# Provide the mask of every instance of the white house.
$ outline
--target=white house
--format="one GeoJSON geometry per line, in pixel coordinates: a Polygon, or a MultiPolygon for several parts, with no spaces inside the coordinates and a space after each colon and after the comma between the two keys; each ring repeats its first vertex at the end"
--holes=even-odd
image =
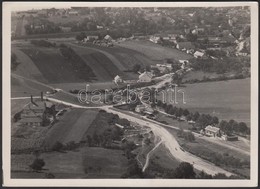
{"type": "Polygon", "coordinates": [[[151,72],[149,72],[145,71],[145,72],[139,75],[139,79],[138,82],[151,82],[153,76],[151,72]]]}
{"type": "Polygon", "coordinates": [[[113,40],[111,36],[109,35],[107,35],[103,38],[108,41],[112,41],[113,40]]]}
{"type": "Polygon", "coordinates": [[[205,53],[198,51],[197,50],[194,54],[194,57],[197,58],[201,58],[205,57],[205,53]]]}
{"type": "Polygon", "coordinates": [[[117,75],[114,79],[114,82],[117,84],[124,82],[123,81],[121,77],[117,75]]]}
{"type": "Polygon", "coordinates": [[[205,135],[216,137],[220,132],[220,128],[209,125],[205,128],[205,135]]]}
{"type": "Polygon", "coordinates": [[[149,40],[154,43],[158,44],[161,40],[159,36],[151,36],[149,40]]]}

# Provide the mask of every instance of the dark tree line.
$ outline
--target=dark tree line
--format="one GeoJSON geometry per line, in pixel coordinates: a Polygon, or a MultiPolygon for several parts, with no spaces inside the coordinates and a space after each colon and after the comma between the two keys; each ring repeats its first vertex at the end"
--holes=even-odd
{"type": "Polygon", "coordinates": [[[173,116],[174,119],[178,117],[185,116],[187,120],[188,121],[192,121],[191,120],[195,122],[195,127],[193,127],[194,129],[198,128],[199,130],[204,129],[205,129],[206,126],[211,125],[218,127],[225,133],[228,135],[236,134],[245,135],[249,135],[250,133],[250,128],[243,122],[236,122],[236,121],[232,119],[228,122],[224,120],[223,119],[220,123],[218,117],[209,115],[210,114],[201,114],[198,112],[193,113],[186,109],[180,108],[177,107],[170,104],[163,103],[162,101],[158,101],[157,106],[162,108],[165,112],[173,116]]]}
{"type": "Polygon", "coordinates": [[[56,47],[56,43],[54,43],[44,40],[31,40],[31,44],[42,47],[56,47]]]}

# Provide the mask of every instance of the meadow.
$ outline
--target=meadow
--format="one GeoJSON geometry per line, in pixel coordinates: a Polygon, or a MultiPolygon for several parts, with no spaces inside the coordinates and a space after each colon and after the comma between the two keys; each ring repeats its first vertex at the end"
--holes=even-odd
{"type": "Polygon", "coordinates": [[[141,40],[139,41],[129,41],[121,42],[118,46],[127,48],[132,49],[139,52],[144,55],[150,58],[151,60],[156,61],[161,61],[161,63],[163,63],[162,61],[166,59],[170,59],[181,60],[194,58],[190,55],[173,48],[165,47],[162,46],[151,42],[146,40],[141,40]]]}
{"type": "Polygon", "coordinates": [[[29,170],[29,166],[35,158],[33,154],[19,154],[11,155],[11,178],[45,178],[45,173],[49,173],[53,174],[57,178],[120,178],[122,174],[127,170],[128,161],[121,150],[108,149],[92,147],[83,147],[76,151],[58,152],[54,152],[42,153],[39,158],[41,158],[45,161],[45,165],[43,170],[38,172],[33,172],[29,170]]]}
{"type": "MultiPolygon", "coordinates": [[[[233,119],[239,122],[245,122],[250,127],[250,78],[246,79],[213,82],[203,83],[189,84],[185,84],[185,87],[177,87],[177,89],[182,91],[175,93],[178,100],[170,102],[170,98],[174,97],[174,93],[169,92],[167,96],[167,102],[177,107],[187,108],[189,111],[194,112],[198,111],[200,113],[210,114],[216,116],[220,119],[228,120],[233,119]],[[184,91],[184,99],[183,97],[183,93],[184,91]],[[179,103],[176,105],[176,101],[179,103]]],[[[161,92],[157,99],[164,99],[161,92]]]]}

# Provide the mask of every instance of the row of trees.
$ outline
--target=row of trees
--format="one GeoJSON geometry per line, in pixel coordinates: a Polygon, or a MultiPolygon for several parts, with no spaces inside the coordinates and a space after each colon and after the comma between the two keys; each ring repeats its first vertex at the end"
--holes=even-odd
{"type": "Polygon", "coordinates": [[[248,68],[250,68],[250,58],[244,57],[245,58],[240,58],[234,57],[236,58],[227,57],[220,60],[208,59],[207,60],[203,59],[196,59],[192,60],[193,64],[190,66],[195,70],[200,70],[206,72],[215,72],[221,74],[229,72],[242,73],[243,69],[243,67],[248,68]]]}
{"type": "Polygon", "coordinates": [[[56,47],[56,43],[55,42],[51,42],[44,40],[31,40],[31,44],[42,47],[56,47]]]}
{"type": "Polygon", "coordinates": [[[203,129],[207,126],[209,125],[213,125],[220,128],[222,131],[228,135],[232,135],[234,133],[244,135],[249,135],[250,133],[250,128],[243,122],[236,122],[236,121],[232,119],[228,122],[229,121],[222,120],[220,123],[218,117],[209,115],[210,114],[201,114],[198,112],[193,113],[186,109],[180,108],[177,107],[170,104],[163,103],[162,101],[158,101],[157,106],[160,107],[167,113],[174,116],[174,117],[178,117],[185,116],[188,122],[189,121],[191,120],[197,123],[195,123],[195,128],[198,128],[199,130],[203,129]]]}
{"type": "Polygon", "coordinates": [[[60,33],[61,31],[60,27],[56,24],[47,20],[47,19],[34,18],[32,17],[33,18],[28,18],[28,25],[27,23],[24,27],[27,35],[38,34],[43,34],[56,33],[60,33]]]}

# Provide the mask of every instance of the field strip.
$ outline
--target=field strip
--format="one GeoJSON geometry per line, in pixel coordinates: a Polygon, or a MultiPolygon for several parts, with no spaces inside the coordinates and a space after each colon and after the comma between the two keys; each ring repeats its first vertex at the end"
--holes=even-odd
{"type": "Polygon", "coordinates": [[[101,53],[108,57],[114,64],[115,61],[115,66],[118,67],[119,70],[125,70],[125,68],[114,56],[107,52],[96,48],[88,47],[84,46],[76,45],[72,43],[69,43],[70,45],[81,48],[89,49],[100,52],[101,53]]]}

